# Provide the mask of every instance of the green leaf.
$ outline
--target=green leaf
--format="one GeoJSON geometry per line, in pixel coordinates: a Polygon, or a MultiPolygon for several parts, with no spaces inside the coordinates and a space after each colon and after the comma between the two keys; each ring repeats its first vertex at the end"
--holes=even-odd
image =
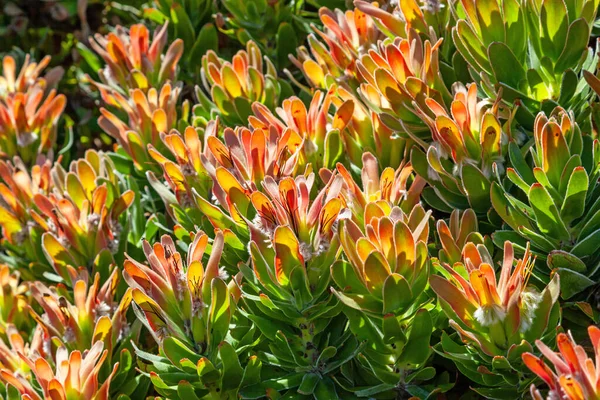
{"type": "Polygon", "coordinates": [[[241,366],[235,350],[228,342],[222,342],[219,346],[219,353],[223,366],[223,371],[221,383],[221,386],[224,391],[238,388],[242,381],[244,375],[244,371],[241,366]]]}
{"type": "Polygon", "coordinates": [[[371,386],[364,389],[358,390],[354,393],[360,397],[365,397],[372,398],[374,395],[385,392],[395,389],[397,385],[386,383],[381,383],[383,384],[375,385],[371,386]]]}
{"type": "Polygon", "coordinates": [[[305,395],[311,395],[314,393],[315,389],[321,378],[317,374],[313,373],[309,373],[304,376],[300,385],[298,388],[298,393],[305,395]]]}
{"type": "Polygon", "coordinates": [[[413,320],[407,344],[398,360],[398,364],[407,369],[413,369],[423,363],[428,359],[431,352],[430,345],[430,338],[433,331],[433,324],[428,311],[424,309],[420,309],[416,314],[413,320]]]}
{"type": "Polygon", "coordinates": [[[406,382],[409,383],[413,381],[419,382],[420,381],[426,381],[434,378],[436,374],[436,372],[435,368],[431,367],[427,367],[412,373],[406,377],[406,382]]]}
{"type": "Polygon", "coordinates": [[[306,274],[306,269],[302,266],[298,266],[293,269],[290,274],[290,280],[291,288],[294,294],[294,299],[296,302],[296,306],[298,310],[303,310],[307,304],[309,304],[312,300],[311,290],[309,287],[308,278],[306,274]]]}
{"type": "Polygon", "coordinates": [[[393,344],[396,346],[394,349],[399,351],[403,349],[406,343],[407,339],[404,332],[405,329],[400,325],[399,318],[392,314],[388,314],[383,317],[383,321],[382,328],[385,342],[388,344],[393,344]]]}
{"type": "Polygon", "coordinates": [[[424,201],[428,205],[433,209],[448,213],[448,214],[452,212],[453,208],[440,198],[436,192],[432,187],[426,187],[423,191],[421,196],[424,201]]]}
{"type": "Polygon", "coordinates": [[[559,250],[554,250],[549,253],[547,260],[548,267],[552,269],[565,269],[574,271],[580,273],[585,273],[587,270],[585,263],[575,256],[565,251],[559,250]]]}
{"type": "Polygon", "coordinates": [[[183,380],[178,383],[177,390],[178,397],[181,399],[190,400],[198,400],[199,398],[195,393],[194,388],[190,383],[184,380],[183,380]]]}
{"type": "Polygon", "coordinates": [[[89,66],[92,71],[96,74],[102,67],[103,63],[98,56],[81,42],[78,41],[76,45],[77,51],[89,66]]]}
{"type": "Polygon", "coordinates": [[[521,177],[529,186],[536,182],[531,168],[526,161],[521,150],[518,145],[514,142],[510,142],[508,149],[509,151],[509,156],[511,164],[521,177]]]}
{"type": "Polygon", "coordinates": [[[462,183],[467,195],[469,203],[475,212],[482,214],[487,212],[491,206],[490,199],[490,193],[491,183],[476,166],[469,163],[465,163],[462,168],[462,183]]]}
{"type": "MultiPolygon", "coordinates": [[[[530,241],[534,249],[541,250],[543,254],[549,252],[560,246],[560,240],[550,238],[546,235],[542,235],[535,231],[527,228],[521,225],[518,229],[519,233],[530,241]]],[[[540,259],[544,259],[543,255],[539,255],[540,259]]]]}
{"type": "Polygon", "coordinates": [[[210,284],[211,292],[209,314],[209,321],[210,341],[209,345],[214,346],[224,339],[229,329],[229,325],[231,316],[230,303],[230,296],[227,286],[224,281],[219,278],[214,278],[210,284]]]}
{"type": "Polygon", "coordinates": [[[175,30],[175,37],[183,40],[185,47],[187,51],[183,50],[187,53],[189,53],[189,49],[191,50],[190,44],[195,43],[195,32],[192,24],[184,8],[178,3],[173,3],[170,10],[171,16],[171,22],[173,23],[175,30]]]}
{"type": "Polygon", "coordinates": [[[509,180],[525,193],[529,193],[530,187],[515,170],[516,169],[511,168],[507,168],[506,174],[509,180]]]}
{"type": "Polygon", "coordinates": [[[494,244],[499,248],[503,248],[505,242],[510,241],[513,245],[517,254],[524,254],[526,246],[528,240],[516,231],[504,230],[498,230],[492,234],[492,239],[494,244]]]}
{"type": "Polygon", "coordinates": [[[390,313],[401,313],[412,303],[413,297],[412,291],[408,282],[403,276],[396,273],[393,273],[386,278],[383,288],[383,311],[385,314],[390,313]]]}
{"type": "Polygon", "coordinates": [[[570,269],[558,269],[557,271],[560,278],[560,285],[561,297],[566,300],[583,291],[587,288],[595,284],[595,282],[586,276],[570,269]]]}
{"type": "Polygon", "coordinates": [[[188,59],[192,64],[197,63],[198,66],[200,66],[200,61],[203,55],[207,53],[209,50],[218,51],[218,35],[216,27],[211,23],[207,23],[201,28],[197,38],[188,55],[188,59]]]}
{"type": "Polygon", "coordinates": [[[343,290],[364,295],[369,295],[369,293],[365,286],[365,284],[361,278],[358,271],[349,263],[342,260],[338,260],[331,266],[331,276],[337,286],[343,290]]]}
{"type": "Polygon", "coordinates": [[[561,177],[558,189],[559,198],[560,197],[564,198],[566,196],[568,184],[573,172],[576,168],[581,166],[581,158],[579,154],[573,154],[569,159],[565,165],[561,174],[561,177]]]}
{"type": "Polygon", "coordinates": [[[580,241],[571,249],[570,253],[580,258],[597,254],[598,250],[600,247],[600,229],[598,229],[580,241]]]}
{"type": "Polygon", "coordinates": [[[526,216],[510,202],[508,198],[509,195],[505,193],[503,189],[497,182],[493,182],[491,190],[491,201],[494,209],[502,219],[506,223],[514,230],[517,230],[519,226],[523,225],[527,227],[531,228],[531,224],[527,216],[526,216]]]}
{"type": "Polygon", "coordinates": [[[199,377],[201,381],[204,385],[212,385],[216,383],[220,376],[220,371],[216,369],[214,365],[207,358],[203,357],[197,362],[197,372],[199,377]]]}
{"type": "Polygon", "coordinates": [[[505,41],[508,47],[514,52],[517,59],[521,60],[525,53],[528,41],[526,30],[526,22],[524,14],[525,7],[521,7],[521,4],[519,0],[503,0],[503,19],[505,24],[506,34],[505,41]]]}
{"type": "Polygon", "coordinates": [[[168,359],[175,365],[181,368],[181,360],[186,358],[196,363],[197,363],[200,358],[200,356],[190,349],[182,342],[178,339],[174,337],[168,337],[163,340],[162,347],[163,350],[168,359]]]}
{"type": "Polygon", "coordinates": [[[502,42],[494,42],[489,46],[488,51],[489,60],[497,82],[505,84],[515,89],[519,90],[521,81],[526,80],[526,72],[521,63],[515,56],[511,49],[502,42]]]}
{"type": "Polygon", "coordinates": [[[251,356],[244,370],[244,375],[242,379],[241,387],[244,387],[256,384],[261,382],[261,374],[262,364],[257,356],[251,356]]]}
{"type": "Polygon", "coordinates": [[[512,400],[520,398],[520,394],[516,389],[512,388],[501,388],[473,387],[472,390],[481,396],[489,399],[504,400],[512,400]]]}
{"type": "Polygon", "coordinates": [[[485,44],[495,42],[505,41],[504,23],[497,0],[478,0],[476,8],[477,15],[481,32],[481,36],[485,44]]]}
{"type": "Polygon", "coordinates": [[[540,20],[541,30],[540,34],[541,46],[544,55],[549,57],[554,60],[558,58],[563,49],[565,41],[567,36],[568,28],[567,7],[563,0],[543,0],[540,9],[540,20]]]}
{"type": "Polygon", "coordinates": [[[583,167],[576,167],[571,174],[568,184],[565,198],[561,208],[561,217],[565,224],[567,224],[576,219],[582,216],[585,210],[585,204],[589,183],[588,177],[587,173],[583,167]]]}
{"type": "Polygon", "coordinates": [[[277,65],[279,70],[288,66],[290,62],[288,55],[296,53],[296,49],[298,46],[298,42],[297,35],[291,24],[284,22],[279,25],[276,37],[277,65]]]}
{"type": "Polygon", "coordinates": [[[563,74],[561,83],[560,88],[560,93],[558,101],[559,104],[567,104],[571,99],[577,95],[579,80],[578,74],[571,69],[567,69],[563,74]]]}
{"type": "Polygon", "coordinates": [[[564,223],[561,218],[555,205],[547,190],[541,185],[541,184],[537,183],[532,185],[529,194],[529,200],[535,215],[537,225],[542,233],[550,235],[552,238],[568,240],[570,237],[569,233],[564,223]]]}
{"type": "Polygon", "coordinates": [[[587,216],[580,222],[576,228],[577,229],[579,225],[583,225],[576,240],[580,241],[598,229],[600,229],[600,210],[597,210],[591,217],[587,216]]]}
{"type": "MultiPolygon", "coordinates": [[[[588,47],[589,35],[589,25],[585,20],[580,18],[569,25],[566,41],[564,42],[564,46],[555,66],[555,73],[559,73],[568,69],[569,68],[575,68],[585,53],[588,47]]],[[[550,0],[551,3],[556,0],[550,0]]]]}
{"type": "Polygon", "coordinates": [[[453,32],[453,38],[457,48],[469,64],[478,71],[491,71],[489,57],[484,46],[479,37],[465,20],[459,20],[453,32]]]}
{"type": "Polygon", "coordinates": [[[344,148],[340,134],[339,130],[335,129],[327,133],[325,140],[325,145],[323,160],[325,168],[333,169],[338,161],[342,156],[344,152],[344,148]]]}
{"type": "Polygon", "coordinates": [[[326,400],[337,399],[338,397],[334,383],[331,379],[327,378],[325,379],[321,379],[318,383],[313,394],[315,399],[316,400],[326,400]]]}

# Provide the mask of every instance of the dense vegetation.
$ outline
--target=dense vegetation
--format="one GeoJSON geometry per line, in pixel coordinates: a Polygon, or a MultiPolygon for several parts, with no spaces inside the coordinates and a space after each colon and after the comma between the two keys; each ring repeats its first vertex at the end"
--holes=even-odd
{"type": "Polygon", "coordinates": [[[4,2],[0,23],[0,399],[116,399],[458,399],[600,399],[600,79],[595,22],[600,0],[408,0],[376,2],[335,0],[96,0],[32,1],[4,2]]]}

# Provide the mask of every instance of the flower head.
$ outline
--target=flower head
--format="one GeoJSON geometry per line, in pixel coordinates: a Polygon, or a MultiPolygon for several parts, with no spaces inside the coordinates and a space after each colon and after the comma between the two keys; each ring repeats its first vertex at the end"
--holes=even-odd
{"type": "Polygon", "coordinates": [[[177,104],[181,89],[180,87],[173,87],[169,82],[158,89],[152,87],[145,93],[140,89],[133,89],[128,96],[113,92],[104,99],[107,105],[115,108],[114,112],[104,108],[100,108],[101,115],[98,120],[99,126],[107,133],[114,138],[132,160],[136,168],[145,171],[157,168],[148,154],[148,145],[152,144],[163,149],[160,139],[160,133],[167,133],[177,126],[178,120],[177,104]],[[121,119],[116,115],[120,112],[125,113],[127,119],[121,119]]]}
{"type": "Polygon", "coordinates": [[[251,105],[255,102],[263,104],[272,110],[278,102],[281,89],[277,80],[277,72],[274,65],[267,57],[263,57],[257,44],[249,40],[246,45],[246,50],[241,50],[234,55],[231,62],[219,58],[215,52],[210,49],[202,58],[202,78],[205,90],[209,93],[223,120],[229,124],[235,123],[244,124],[251,113],[251,105]]]}
{"type": "Polygon", "coordinates": [[[167,32],[168,24],[163,25],[156,31],[152,40],[150,40],[150,34],[146,26],[142,24],[135,24],[128,30],[118,25],[114,31],[105,36],[97,34],[90,41],[90,45],[100,56],[106,64],[104,68],[98,71],[102,84],[96,83],[105,101],[115,91],[122,94],[127,94],[130,89],[139,89],[145,92],[150,88],[158,88],[168,81],[174,82],[177,76],[177,65],[183,54],[184,41],[178,38],[171,44],[163,56],[163,51],[168,42],[167,32]]]}
{"type": "Polygon", "coordinates": [[[476,251],[465,254],[465,263],[452,265],[436,263],[436,267],[446,272],[450,278],[434,275],[430,276],[430,284],[443,303],[448,306],[447,311],[451,325],[460,335],[464,341],[472,344],[489,356],[505,356],[511,346],[520,344],[522,340],[531,341],[540,337],[546,330],[552,328],[547,325],[550,313],[558,298],[558,274],[542,292],[538,292],[536,288],[528,284],[535,260],[531,256],[528,247],[521,261],[517,259],[515,267],[512,243],[506,241],[504,248],[504,258],[498,279],[494,269],[488,262],[487,257],[482,258],[476,251]]]}
{"type": "Polygon", "coordinates": [[[108,400],[111,381],[118,368],[118,363],[116,363],[107,379],[100,385],[99,374],[108,354],[107,350],[103,350],[103,343],[99,340],[87,351],[82,353],[79,349],[70,352],[64,347],[60,347],[56,353],[56,373],[48,361],[41,357],[34,357],[30,358],[21,353],[22,359],[26,362],[42,391],[41,396],[23,376],[4,370],[0,370],[0,379],[16,388],[24,400],[40,400],[44,399],[59,400],[67,399],[82,400],[108,400]]]}
{"type": "MultiPolygon", "coordinates": [[[[548,385],[549,389],[547,399],[566,400],[580,400],[600,398],[600,379],[598,373],[600,354],[600,329],[596,326],[588,326],[588,332],[595,355],[595,361],[587,356],[585,349],[580,345],[576,344],[571,334],[560,333],[557,337],[556,343],[559,351],[555,352],[540,340],[536,341],[536,345],[546,359],[550,362],[553,369],[540,358],[528,352],[523,354],[522,358],[525,365],[548,385]]],[[[533,400],[542,400],[543,398],[539,390],[532,384],[531,393],[533,400]]]]}
{"type": "Polygon", "coordinates": [[[221,274],[219,267],[220,257],[224,244],[223,232],[218,231],[212,244],[210,256],[205,265],[203,257],[209,245],[209,237],[202,232],[196,234],[185,258],[178,252],[171,237],[164,235],[160,242],[152,245],[144,241],[143,248],[150,265],[144,265],[129,257],[124,264],[124,278],[131,288],[137,316],[148,328],[159,345],[167,338],[176,338],[202,354],[207,354],[216,350],[228,331],[232,305],[228,288],[224,281],[220,278],[221,274]],[[214,326],[217,316],[221,325],[214,326]]]}
{"type": "Polygon", "coordinates": [[[385,36],[377,27],[372,17],[364,13],[359,9],[343,11],[338,9],[331,10],[324,7],[319,10],[319,16],[324,26],[323,31],[312,26],[321,41],[313,34],[308,36],[309,49],[303,46],[298,49],[297,57],[290,56],[291,60],[302,72],[311,87],[321,89],[328,89],[332,83],[354,89],[358,86],[356,63],[367,52],[376,48],[376,43],[385,36]]]}
{"type": "Polygon", "coordinates": [[[49,64],[51,60],[51,56],[46,56],[38,63],[31,61],[29,54],[26,54],[25,60],[18,73],[15,59],[10,56],[4,56],[2,60],[2,75],[0,75],[0,99],[5,99],[11,95],[20,92],[26,92],[34,86],[38,85],[47,90],[55,85],[61,78],[64,72],[63,67],[57,67],[53,68],[42,77],[42,72],[49,64]]]}
{"type": "MultiPolygon", "coordinates": [[[[28,165],[43,161],[47,157],[51,159],[57,136],[57,125],[66,105],[66,97],[53,89],[46,93],[47,82],[40,78],[35,80],[36,71],[27,71],[29,65],[25,65],[18,79],[13,80],[14,72],[9,70],[14,66],[14,62],[8,57],[3,60],[5,77],[0,82],[0,159],[8,159],[18,156],[28,165]],[[2,88],[5,84],[7,93],[2,96],[2,88]],[[29,75],[34,83],[21,75],[29,75]],[[15,90],[22,87],[23,91],[15,90]]],[[[36,66],[32,63],[29,67],[36,66]]]]}

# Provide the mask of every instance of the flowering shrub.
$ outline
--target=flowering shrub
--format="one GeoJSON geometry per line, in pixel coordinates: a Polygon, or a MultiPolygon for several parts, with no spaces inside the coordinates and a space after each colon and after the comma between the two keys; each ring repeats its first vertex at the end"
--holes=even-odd
{"type": "MultiPolygon", "coordinates": [[[[127,2],[109,5],[49,1],[38,14],[78,27],[61,42],[62,53],[52,58],[28,42],[40,32],[20,26],[37,14],[9,1],[0,18],[28,49],[2,53],[0,77],[0,398],[5,399],[322,399],[447,399],[468,398],[599,399],[598,361],[588,357],[588,350],[599,357],[600,323],[600,82],[596,49],[598,0],[438,0],[366,1],[210,0],[127,2]]],[[[48,38],[64,31],[49,25],[48,38]]]]}
{"type": "Polygon", "coordinates": [[[14,157],[19,157],[28,165],[41,162],[46,158],[52,159],[57,137],[57,127],[58,121],[66,106],[66,97],[62,94],[57,94],[56,90],[50,88],[62,75],[62,69],[54,69],[47,73],[45,77],[40,76],[41,72],[49,62],[49,57],[38,64],[30,62],[28,57],[17,76],[15,61],[10,55],[3,58],[2,67],[3,76],[0,76],[0,159],[10,159],[14,157]]]}

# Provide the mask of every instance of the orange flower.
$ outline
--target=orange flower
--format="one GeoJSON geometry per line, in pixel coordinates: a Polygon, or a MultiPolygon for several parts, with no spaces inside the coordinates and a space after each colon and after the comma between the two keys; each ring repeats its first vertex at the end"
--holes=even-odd
{"type": "Polygon", "coordinates": [[[126,114],[128,120],[122,120],[114,113],[105,108],[100,109],[101,115],[98,120],[99,126],[107,133],[114,138],[132,160],[136,168],[143,171],[150,170],[155,166],[148,154],[148,145],[153,144],[163,150],[160,140],[160,133],[166,133],[176,127],[178,120],[177,103],[181,91],[181,87],[173,87],[168,83],[159,89],[151,88],[145,93],[140,89],[131,90],[130,98],[115,92],[105,99],[107,104],[126,114]]]}
{"type": "MultiPolygon", "coordinates": [[[[521,356],[526,366],[543,380],[549,387],[548,399],[567,400],[595,400],[600,399],[600,329],[596,326],[588,326],[588,333],[594,349],[595,361],[587,356],[585,349],[580,345],[576,344],[571,334],[559,333],[556,341],[559,352],[555,352],[539,340],[535,343],[543,355],[554,367],[554,371],[540,358],[528,352],[521,356]]],[[[531,385],[531,397],[536,400],[543,400],[542,395],[535,385],[531,385]]]]}
{"type": "Polygon", "coordinates": [[[18,156],[28,165],[43,162],[46,157],[52,159],[52,151],[55,145],[57,133],[57,124],[66,106],[66,97],[61,94],[57,95],[56,90],[51,90],[46,97],[43,85],[35,84],[23,92],[15,92],[0,100],[0,159],[12,158],[18,156]]]}
{"type": "Polygon", "coordinates": [[[98,72],[104,85],[97,83],[103,98],[107,97],[113,90],[126,95],[130,89],[139,89],[145,92],[150,88],[159,88],[168,81],[176,80],[177,65],[183,54],[184,44],[182,39],[177,39],[170,45],[163,57],[163,51],[168,41],[167,34],[168,22],[155,32],[152,42],[148,29],[142,24],[133,25],[128,31],[120,26],[106,36],[97,34],[90,41],[90,45],[102,58],[107,65],[98,72]]]}
{"type": "Polygon", "coordinates": [[[444,305],[448,305],[450,309],[445,309],[450,319],[451,326],[458,331],[464,341],[471,342],[485,354],[491,356],[505,356],[507,351],[511,346],[520,344],[522,340],[532,341],[541,336],[546,330],[550,312],[558,300],[559,277],[555,276],[547,287],[541,293],[527,284],[534,264],[528,246],[522,259],[513,266],[514,256],[512,243],[506,241],[504,248],[504,256],[500,276],[497,278],[493,267],[487,258],[482,258],[474,246],[464,255],[465,263],[453,265],[434,263],[437,268],[446,272],[450,278],[434,275],[430,276],[430,284],[444,305]]]}
{"type": "Polygon", "coordinates": [[[2,61],[2,75],[0,75],[0,99],[4,99],[12,94],[19,92],[26,92],[33,86],[39,85],[46,90],[54,85],[62,78],[64,71],[62,67],[56,67],[47,72],[42,78],[41,73],[49,64],[51,60],[50,56],[45,57],[38,63],[32,62],[28,53],[18,74],[16,70],[16,63],[14,58],[10,56],[5,56],[2,61]]]}
{"type": "MultiPolygon", "coordinates": [[[[109,391],[111,380],[118,368],[118,363],[115,363],[111,373],[100,387],[98,376],[107,356],[107,350],[102,351],[104,345],[99,340],[86,353],[76,350],[69,353],[66,348],[60,347],[56,353],[56,372],[53,371],[49,362],[41,357],[34,359],[28,358],[24,355],[20,355],[30,368],[43,392],[43,398],[51,400],[105,400],[109,399],[109,391]]],[[[1,370],[0,377],[3,381],[17,389],[24,400],[43,400],[36,392],[28,381],[18,374],[14,374],[6,370],[1,370]]]]}
{"type": "MultiPolygon", "coordinates": [[[[385,37],[376,25],[372,17],[358,9],[343,11],[337,9],[333,11],[323,6],[319,11],[319,15],[324,27],[323,32],[313,26],[313,29],[324,42],[318,41],[314,34],[309,35],[308,40],[310,51],[304,46],[299,47],[297,57],[289,56],[293,63],[301,70],[310,86],[314,88],[328,89],[333,83],[355,89],[358,85],[356,63],[360,57],[376,47],[376,43],[385,37]]],[[[299,86],[303,86],[294,79],[292,75],[288,73],[289,77],[299,86]]]]}

